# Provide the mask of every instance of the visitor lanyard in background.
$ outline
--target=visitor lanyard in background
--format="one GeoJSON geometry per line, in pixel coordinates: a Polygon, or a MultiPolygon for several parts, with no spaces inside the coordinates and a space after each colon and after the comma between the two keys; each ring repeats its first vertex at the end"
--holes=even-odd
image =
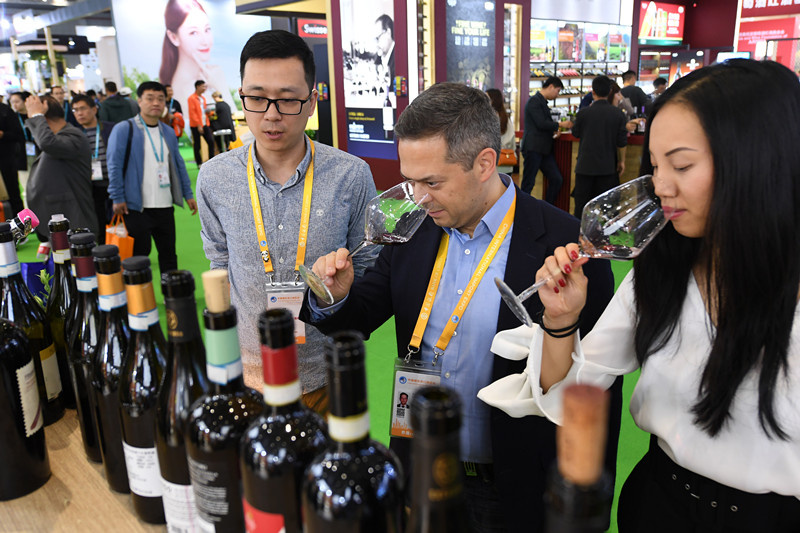
{"type": "MultiPolygon", "coordinates": [[[[272,284],[274,276],[274,271],[268,247],[267,240],[256,182],[253,159],[253,147],[255,143],[252,143],[249,148],[247,170],[249,188],[255,225],[265,272],[269,277],[272,284]]],[[[299,278],[298,270],[300,265],[304,264],[309,226],[314,168],[314,154],[315,150],[313,141],[309,140],[311,151],[311,158],[305,176],[304,190],[295,267],[296,276],[299,278]]]]}
{"type": "MultiPolygon", "coordinates": [[[[513,201],[491,241],[449,319],[434,348],[434,356],[433,365],[435,366],[439,357],[443,355],[471,299],[510,230],[513,223],[515,212],[515,196],[513,201]]],[[[412,355],[418,352],[422,342],[423,335],[427,326],[444,268],[449,244],[449,234],[445,232],[442,237],[423,304],[408,347],[409,351],[404,361],[409,362],[412,355]]]]}
{"type": "MultiPolygon", "coordinates": [[[[99,121],[96,126],[95,143],[95,150],[93,158],[94,160],[98,159],[99,151],[99,138],[101,133],[100,130],[99,121]]],[[[162,147],[162,158],[163,156],[163,145],[162,147]]],[[[155,152],[155,148],[153,147],[153,148],[155,152]]],[[[152,141],[151,139],[151,143],[152,145],[152,141]]]]}
{"type": "Polygon", "coordinates": [[[67,120],[68,120],[68,112],[69,102],[65,100],[64,105],[64,119],[67,120]]]}
{"type": "Polygon", "coordinates": [[[30,141],[31,140],[27,130],[21,117],[20,113],[17,113],[18,119],[22,128],[26,141],[30,141]]]}
{"type": "Polygon", "coordinates": [[[174,98],[170,98],[170,104],[169,102],[168,112],[171,113],[173,112],[173,104],[174,98]]]}
{"type": "MultiPolygon", "coordinates": [[[[156,148],[153,140],[149,131],[149,128],[144,122],[139,114],[139,119],[143,126],[147,135],[154,153],[154,155],[158,163],[162,163],[164,160],[164,141],[157,123],[156,128],[158,129],[160,142],[160,155],[156,152],[156,148]]],[[[99,129],[99,123],[98,125],[98,131],[99,129]]]]}

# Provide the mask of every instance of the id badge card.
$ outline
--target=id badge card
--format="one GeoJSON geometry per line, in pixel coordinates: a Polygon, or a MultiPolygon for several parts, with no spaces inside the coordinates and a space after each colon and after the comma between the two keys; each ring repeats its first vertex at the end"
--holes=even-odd
{"type": "Polygon", "coordinates": [[[30,157],[36,156],[36,147],[35,143],[31,141],[27,141],[25,144],[26,154],[26,156],[32,156],[30,157]]]}
{"type": "Polygon", "coordinates": [[[300,320],[299,316],[303,302],[306,285],[301,281],[297,282],[267,283],[267,310],[282,308],[288,309],[292,314],[294,321],[294,329],[295,339],[297,344],[302,344],[306,343],[305,323],[300,320]]]}
{"type": "Polygon", "coordinates": [[[410,421],[411,401],[415,393],[420,389],[427,386],[439,385],[441,378],[440,373],[441,365],[434,367],[431,362],[425,362],[417,360],[412,360],[406,363],[403,357],[396,359],[394,369],[393,392],[391,407],[392,414],[391,419],[391,429],[390,433],[391,437],[413,438],[413,432],[410,421]]]}
{"type": "Polygon", "coordinates": [[[166,163],[159,163],[157,169],[157,175],[159,187],[164,188],[170,187],[170,182],[169,171],[166,163]]]}
{"type": "Polygon", "coordinates": [[[103,179],[102,166],[100,160],[92,160],[92,181],[100,181],[103,179]]]}

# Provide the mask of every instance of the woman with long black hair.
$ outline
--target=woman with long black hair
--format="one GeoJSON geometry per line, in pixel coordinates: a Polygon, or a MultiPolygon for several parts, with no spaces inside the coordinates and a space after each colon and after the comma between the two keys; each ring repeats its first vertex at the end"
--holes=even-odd
{"type": "Polygon", "coordinates": [[[541,325],[499,333],[492,346],[495,353],[517,359],[529,354],[526,375],[506,377],[483,390],[479,397],[515,416],[539,414],[560,422],[560,391],[572,381],[608,386],[616,376],[642,368],[631,402],[631,413],[638,426],[652,435],[650,449],[625,482],[620,499],[618,520],[621,532],[800,532],[800,322],[797,318],[800,275],[800,86],[792,71],[772,61],[733,60],[698,70],[676,82],[657,100],[648,122],[641,173],[651,173],[668,225],[639,256],[597,325],[581,342],[577,335],[555,338],[552,330],[577,328],[587,292],[576,243],[556,250],[535,277],[554,277],[538,294],[545,308],[541,325]]]}

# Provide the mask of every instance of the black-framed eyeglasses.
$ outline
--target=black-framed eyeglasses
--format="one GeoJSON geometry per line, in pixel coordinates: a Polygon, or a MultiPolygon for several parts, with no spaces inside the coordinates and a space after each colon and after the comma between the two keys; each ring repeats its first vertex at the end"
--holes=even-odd
{"type": "Polygon", "coordinates": [[[304,100],[298,99],[272,99],[260,96],[253,96],[240,94],[243,106],[246,111],[260,113],[264,113],[268,111],[270,105],[274,104],[278,112],[283,115],[300,115],[303,105],[311,99],[313,92],[304,100]]]}

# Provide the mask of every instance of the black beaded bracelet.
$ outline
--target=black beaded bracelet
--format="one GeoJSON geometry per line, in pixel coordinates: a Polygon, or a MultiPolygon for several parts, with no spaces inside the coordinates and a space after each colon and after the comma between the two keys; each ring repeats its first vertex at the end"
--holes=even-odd
{"type": "Polygon", "coordinates": [[[579,329],[580,319],[577,320],[573,325],[563,328],[552,329],[545,326],[543,321],[544,309],[543,309],[536,314],[536,322],[542,329],[545,333],[554,338],[563,338],[571,336],[579,329]]]}

